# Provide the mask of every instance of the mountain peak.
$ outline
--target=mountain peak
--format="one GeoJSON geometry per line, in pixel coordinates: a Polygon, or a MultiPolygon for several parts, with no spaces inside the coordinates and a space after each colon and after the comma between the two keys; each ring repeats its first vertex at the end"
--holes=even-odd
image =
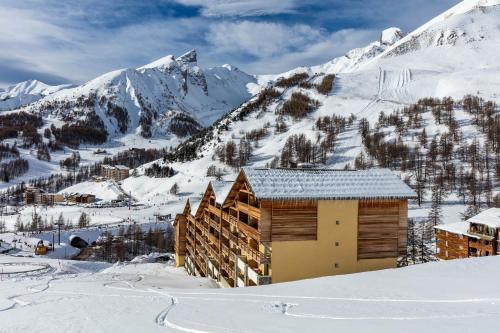
{"type": "Polygon", "coordinates": [[[195,49],[193,49],[185,53],[176,59],[179,62],[186,64],[190,63],[195,64],[197,63],[197,53],[195,49]]]}
{"type": "Polygon", "coordinates": [[[152,62],[139,68],[139,69],[154,68],[168,68],[175,60],[173,55],[168,55],[164,57],[163,57],[152,62]]]}

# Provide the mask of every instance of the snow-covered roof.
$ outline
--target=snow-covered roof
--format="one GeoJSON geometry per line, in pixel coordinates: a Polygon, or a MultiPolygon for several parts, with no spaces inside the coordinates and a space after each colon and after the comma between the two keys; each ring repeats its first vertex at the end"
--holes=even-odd
{"type": "Polygon", "coordinates": [[[436,229],[449,232],[455,234],[459,234],[475,238],[480,238],[476,235],[471,234],[468,232],[469,228],[469,223],[467,222],[457,222],[459,223],[454,223],[439,225],[434,228],[436,229]]]}
{"type": "Polygon", "coordinates": [[[467,222],[471,223],[475,223],[487,225],[487,226],[495,228],[499,228],[500,226],[500,208],[491,208],[479,213],[479,214],[468,219],[467,222]]]}
{"type": "Polygon", "coordinates": [[[415,198],[416,194],[396,175],[388,169],[375,169],[354,171],[315,169],[261,169],[243,168],[244,173],[255,195],[259,199],[360,199],[368,198],[378,199],[415,198]]]}

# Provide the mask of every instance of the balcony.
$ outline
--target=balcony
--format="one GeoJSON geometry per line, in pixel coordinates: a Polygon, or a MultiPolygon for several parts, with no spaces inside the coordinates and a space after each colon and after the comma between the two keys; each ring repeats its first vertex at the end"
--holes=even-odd
{"type": "Polygon", "coordinates": [[[208,211],[214,214],[215,215],[219,216],[221,212],[222,211],[218,208],[212,205],[208,205],[208,211]]]}
{"type": "Polygon", "coordinates": [[[229,256],[229,252],[230,254],[228,246],[223,243],[221,244],[222,248],[222,253],[227,256],[229,256]]]}
{"type": "Polygon", "coordinates": [[[252,238],[258,242],[260,241],[260,232],[256,229],[241,221],[238,221],[238,228],[241,232],[242,231],[248,236],[252,238]]]}
{"type": "Polygon", "coordinates": [[[218,260],[219,256],[219,255],[218,251],[212,246],[211,245],[207,246],[207,249],[209,253],[213,258],[218,260]]]}
{"type": "Polygon", "coordinates": [[[223,237],[227,238],[225,239],[230,239],[229,233],[230,234],[229,230],[223,227],[222,229],[222,233],[223,237]]]}
{"type": "Polygon", "coordinates": [[[252,206],[248,204],[238,201],[236,203],[236,208],[241,211],[257,219],[260,219],[260,209],[257,207],[252,206]]]}
{"type": "Polygon", "coordinates": [[[192,245],[186,244],[186,248],[188,251],[190,255],[194,255],[194,252],[192,247],[190,246],[192,245]]]}
{"type": "Polygon", "coordinates": [[[218,231],[220,231],[220,227],[218,223],[214,220],[210,218],[209,217],[210,225],[211,227],[218,231]]]}
{"type": "Polygon", "coordinates": [[[216,238],[213,234],[209,233],[208,236],[208,238],[210,242],[218,247],[219,245],[219,239],[216,238]]]}
{"type": "Polygon", "coordinates": [[[189,244],[190,243],[192,245],[196,244],[195,243],[193,239],[188,235],[186,235],[186,238],[189,244]]]}
{"type": "Polygon", "coordinates": [[[253,248],[244,241],[244,240],[240,239],[238,243],[241,249],[247,253],[248,257],[254,261],[258,264],[267,264],[270,262],[270,258],[267,257],[258,250],[253,248]]]}
{"type": "Polygon", "coordinates": [[[221,269],[225,271],[230,277],[234,277],[234,264],[232,265],[229,263],[227,263],[223,261],[221,263],[221,269]]]}

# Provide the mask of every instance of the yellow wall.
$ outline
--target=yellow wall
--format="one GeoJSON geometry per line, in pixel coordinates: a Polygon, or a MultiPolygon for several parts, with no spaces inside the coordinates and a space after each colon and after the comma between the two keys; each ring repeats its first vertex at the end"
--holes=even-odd
{"type": "Polygon", "coordinates": [[[185,263],[185,256],[179,255],[176,253],[175,258],[176,263],[176,267],[183,267],[185,263]]]}
{"type": "Polygon", "coordinates": [[[357,236],[358,214],[358,200],[353,200],[318,201],[318,226],[317,241],[288,241],[272,242],[272,256],[271,260],[272,278],[273,283],[283,282],[330,275],[343,274],[394,267],[396,267],[397,258],[357,260],[357,236]]]}

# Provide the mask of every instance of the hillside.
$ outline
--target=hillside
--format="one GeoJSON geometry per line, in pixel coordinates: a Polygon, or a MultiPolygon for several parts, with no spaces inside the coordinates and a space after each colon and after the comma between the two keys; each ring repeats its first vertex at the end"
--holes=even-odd
{"type": "MultiPolygon", "coordinates": [[[[125,187],[134,190],[139,182],[145,196],[166,193],[175,181],[195,202],[211,179],[217,188],[227,187],[226,183],[216,181],[214,170],[226,180],[233,180],[239,167],[243,165],[258,167],[309,167],[332,168],[380,166],[389,167],[398,172],[412,187],[424,186],[422,191],[424,210],[415,206],[410,216],[426,218],[434,183],[440,184],[439,202],[445,210],[445,222],[458,221],[472,200],[475,210],[487,204],[498,204],[498,179],[500,170],[499,143],[498,73],[499,69],[495,57],[500,40],[500,34],[497,23],[500,18],[500,7],[496,1],[465,1],[453,9],[439,16],[402,39],[400,33],[390,40],[395,44],[386,46],[357,65],[338,68],[332,65],[346,60],[345,56],[323,65],[293,70],[281,75],[264,77],[268,87],[252,100],[184,143],[173,153],[166,157],[167,163],[180,173],[169,179],[163,179],[161,188],[152,189],[146,176],[125,181],[125,187]],[[377,137],[374,148],[366,143],[368,135],[377,137]],[[480,161],[471,160],[468,152],[480,157],[480,161]],[[426,161],[418,164],[413,163],[419,156],[426,161]],[[420,140],[425,128],[425,140],[420,140]]],[[[363,54],[362,50],[372,50],[368,47],[359,49],[354,53],[363,54]]],[[[383,45],[380,40],[370,45],[383,45]]],[[[392,29],[393,36],[398,29],[392,29]]]]}

